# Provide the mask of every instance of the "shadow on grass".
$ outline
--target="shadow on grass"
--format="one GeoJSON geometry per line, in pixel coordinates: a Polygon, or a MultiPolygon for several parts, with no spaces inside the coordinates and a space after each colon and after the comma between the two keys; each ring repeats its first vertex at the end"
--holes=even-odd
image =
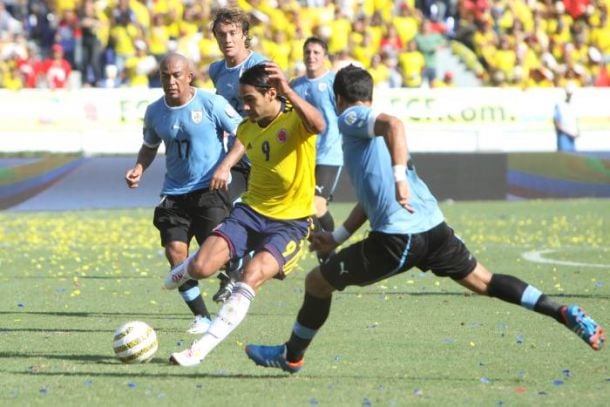
{"type": "MultiPolygon", "coordinates": [[[[472,297],[478,296],[480,295],[470,292],[463,291],[457,292],[444,291],[440,292],[419,292],[397,291],[361,291],[356,290],[348,292],[343,292],[339,295],[357,296],[360,295],[377,296],[381,295],[396,296],[449,296],[472,297]]],[[[593,294],[571,293],[549,293],[548,296],[552,298],[576,298],[599,299],[610,299],[610,294],[593,294]]]]}
{"type": "Polygon", "coordinates": [[[180,319],[185,318],[186,313],[166,313],[152,312],[148,313],[142,312],[77,312],[55,311],[0,311],[0,315],[37,315],[46,316],[87,318],[94,317],[106,317],[110,318],[121,317],[128,317],[132,319],[143,318],[178,318],[180,319]]]}

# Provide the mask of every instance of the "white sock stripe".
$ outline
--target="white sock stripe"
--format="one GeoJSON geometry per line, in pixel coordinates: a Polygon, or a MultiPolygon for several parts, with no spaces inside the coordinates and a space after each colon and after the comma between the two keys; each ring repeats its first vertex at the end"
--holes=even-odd
{"type": "Polygon", "coordinates": [[[256,295],[254,291],[248,284],[240,282],[239,282],[237,283],[236,283],[233,289],[232,294],[240,294],[250,301],[252,301],[256,295]]]}

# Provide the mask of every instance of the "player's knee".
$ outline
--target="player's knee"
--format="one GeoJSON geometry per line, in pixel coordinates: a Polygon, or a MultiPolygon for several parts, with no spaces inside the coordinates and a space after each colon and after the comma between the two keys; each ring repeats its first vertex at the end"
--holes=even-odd
{"type": "Polygon", "coordinates": [[[306,277],[305,284],[305,288],[308,293],[316,297],[322,298],[329,297],[333,293],[334,289],[327,281],[323,276],[321,272],[319,267],[317,267],[310,271],[306,277]]]}

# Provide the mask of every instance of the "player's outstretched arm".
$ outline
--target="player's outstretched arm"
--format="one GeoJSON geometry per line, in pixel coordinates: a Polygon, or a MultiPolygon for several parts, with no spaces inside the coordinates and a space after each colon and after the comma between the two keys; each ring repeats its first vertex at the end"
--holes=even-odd
{"type": "Polygon", "coordinates": [[[144,171],[148,168],[154,159],[157,153],[158,148],[152,148],[145,145],[142,145],[137,158],[136,163],[133,168],[127,170],[125,176],[125,180],[129,188],[138,188],[140,180],[144,171]]]}
{"type": "Polygon", "coordinates": [[[230,176],[230,171],[232,167],[238,163],[244,154],[245,149],[240,140],[236,138],[232,147],[223,160],[215,170],[210,183],[210,189],[214,190],[221,189],[228,190],[228,186],[231,181],[230,176]]]}
{"type": "Polygon", "coordinates": [[[383,136],[390,153],[396,187],[396,200],[406,209],[410,212],[414,212],[413,208],[409,205],[410,195],[410,191],[406,176],[408,155],[409,156],[404,125],[401,120],[394,116],[382,113],[377,116],[374,130],[376,134],[383,136]]]}
{"type": "Polygon", "coordinates": [[[319,110],[302,98],[291,88],[289,83],[286,78],[284,72],[275,64],[270,62],[266,64],[266,71],[269,76],[269,79],[280,95],[285,97],[290,102],[297,112],[302,120],[305,128],[312,134],[318,134],[324,132],[326,125],[324,119],[319,110]]]}

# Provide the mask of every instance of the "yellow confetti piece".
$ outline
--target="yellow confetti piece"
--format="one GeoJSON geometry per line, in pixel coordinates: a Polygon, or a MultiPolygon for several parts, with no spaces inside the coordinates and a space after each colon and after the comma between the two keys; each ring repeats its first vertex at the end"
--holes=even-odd
{"type": "Polygon", "coordinates": [[[471,341],[469,344],[471,347],[475,347],[477,345],[475,343],[471,341]]]}
{"type": "Polygon", "coordinates": [[[155,305],[158,303],[154,300],[150,300],[149,303],[153,305],[155,305]]]}
{"type": "Polygon", "coordinates": [[[407,281],[406,283],[410,285],[415,284],[414,280],[407,280],[407,281]]]}

